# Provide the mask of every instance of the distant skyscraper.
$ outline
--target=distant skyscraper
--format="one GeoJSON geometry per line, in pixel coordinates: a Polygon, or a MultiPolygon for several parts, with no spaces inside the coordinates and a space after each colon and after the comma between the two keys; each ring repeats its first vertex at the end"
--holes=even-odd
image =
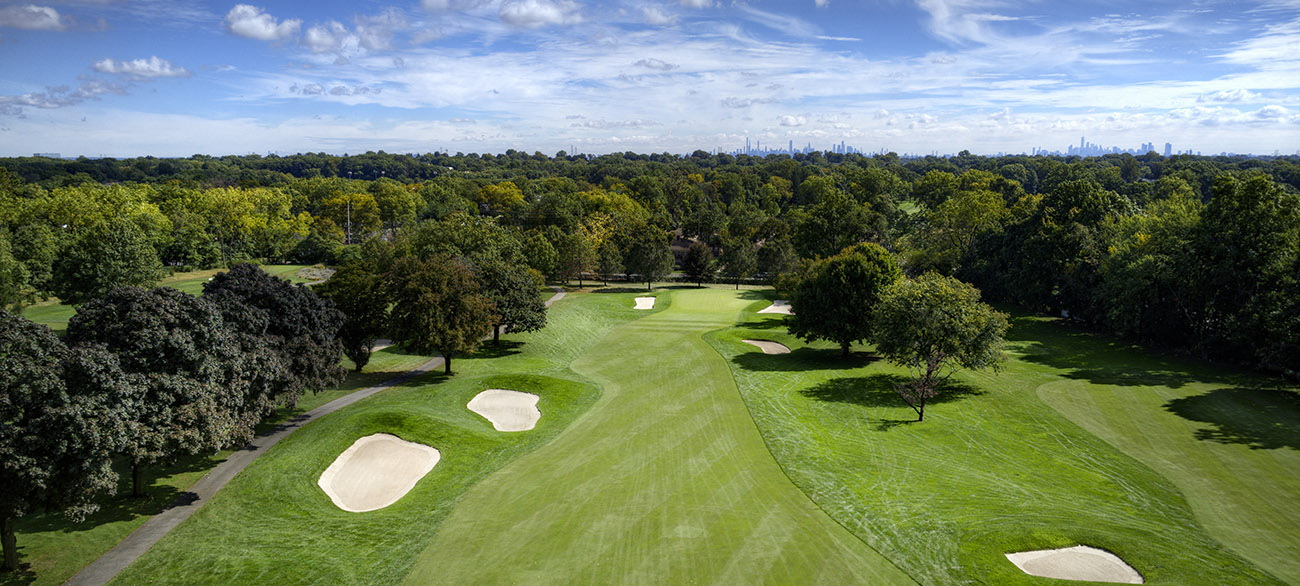
{"type": "Polygon", "coordinates": [[[1164,156],[1169,158],[1172,154],[1172,144],[1166,141],[1164,148],[1164,156]]]}

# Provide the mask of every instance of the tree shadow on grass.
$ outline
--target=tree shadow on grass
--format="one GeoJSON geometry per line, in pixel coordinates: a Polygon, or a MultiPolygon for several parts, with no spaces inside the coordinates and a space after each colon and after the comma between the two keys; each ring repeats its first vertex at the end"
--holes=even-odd
{"type": "Polygon", "coordinates": [[[502,340],[496,344],[489,341],[482,344],[479,349],[472,354],[465,357],[478,359],[483,358],[488,359],[505,357],[521,353],[520,347],[524,346],[524,342],[511,340],[502,340]]]}
{"type": "MultiPolygon", "coordinates": [[[[897,386],[910,380],[908,377],[890,374],[875,374],[867,376],[831,379],[800,391],[801,395],[823,401],[848,404],[876,408],[882,407],[911,408],[896,391],[897,386]]],[[[984,391],[964,383],[950,381],[944,385],[941,393],[927,402],[927,407],[938,404],[956,401],[969,397],[982,395],[984,391]]],[[[878,431],[887,431],[895,427],[917,422],[913,419],[899,420],[881,418],[873,422],[878,431]]]]}
{"type": "Polygon", "coordinates": [[[866,352],[852,352],[848,358],[842,357],[840,349],[816,349],[804,347],[792,350],[789,354],[766,354],[759,350],[743,353],[734,357],[732,361],[743,369],[754,371],[780,371],[791,372],[821,370],[839,370],[859,368],[878,361],[880,357],[866,352]]]}
{"type": "Polygon", "coordinates": [[[1300,395],[1293,391],[1261,388],[1229,388],[1214,390],[1204,394],[1174,399],[1164,405],[1165,409],[1187,420],[1210,424],[1209,428],[1198,429],[1195,434],[1198,440],[1227,444],[1247,445],[1252,449],[1275,449],[1286,448],[1300,450],[1300,395]]]}

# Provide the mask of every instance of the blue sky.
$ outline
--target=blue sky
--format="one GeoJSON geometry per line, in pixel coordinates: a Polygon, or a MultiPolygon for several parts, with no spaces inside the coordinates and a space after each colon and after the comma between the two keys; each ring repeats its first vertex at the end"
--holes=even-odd
{"type": "Polygon", "coordinates": [[[682,152],[743,147],[746,137],[766,144],[829,147],[842,141],[872,153],[1026,152],[1036,147],[1063,149],[1086,134],[1089,142],[1135,148],[1146,141],[1205,152],[1300,152],[1300,0],[1266,0],[1241,2],[925,0],[490,0],[322,1],[0,0],[0,157],[53,151],[68,155],[109,156],[325,152],[534,152],[682,152]]]}

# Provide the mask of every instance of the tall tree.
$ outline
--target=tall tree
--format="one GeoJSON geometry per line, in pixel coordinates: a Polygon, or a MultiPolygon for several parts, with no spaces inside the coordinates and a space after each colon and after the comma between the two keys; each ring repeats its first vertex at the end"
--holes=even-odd
{"type": "Polygon", "coordinates": [[[617,244],[612,240],[607,240],[600,245],[598,252],[598,272],[605,284],[614,276],[624,271],[623,260],[623,255],[617,244]]]}
{"type": "Polygon", "coordinates": [[[127,405],[125,442],[119,449],[131,462],[133,473],[133,496],[144,496],[143,470],[148,466],[185,454],[211,453],[228,446],[248,441],[259,418],[244,407],[255,387],[249,384],[250,364],[214,304],[171,288],[146,289],[124,286],[80,306],[68,325],[66,340],[73,346],[99,345],[116,356],[131,383],[113,388],[119,393],[109,403],[127,405]]]}
{"type": "Polygon", "coordinates": [[[647,285],[647,291],[651,290],[653,281],[664,279],[673,269],[673,257],[668,245],[668,234],[650,225],[641,225],[632,232],[630,243],[628,247],[624,264],[629,274],[637,274],[647,285]]]}
{"type": "Polygon", "coordinates": [[[949,377],[959,368],[974,369],[995,368],[1003,359],[1003,337],[1008,327],[1006,316],[980,301],[980,292],[969,284],[933,273],[928,273],[914,280],[903,280],[890,287],[873,313],[875,328],[871,337],[879,352],[891,362],[910,369],[915,377],[897,388],[902,398],[918,413],[918,421],[923,420],[926,403],[941,394],[949,377]]]}
{"type": "Polygon", "coordinates": [[[345,373],[341,363],[343,347],[337,336],[345,316],[330,302],[322,299],[307,287],[269,274],[253,264],[239,263],[204,284],[203,298],[220,308],[227,325],[241,334],[241,345],[250,352],[269,347],[279,355],[275,360],[284,366],[283,372],[266,380],[266,412],[279,405],[293,406],[306,391],[316,392],[340,383],[345,373]]]}
{"type": "Polygon", "coordinates": [[[480,263],[476,268],[476,274],[488,298],[494,303],[496,319],[493,325],[493,343],[498,345],[502,327],[517,333],[537,331],[546,326],[546,306],[537,294],[544,281],[536,271],[522,265],[513,265],[497,260],[480,263]]]}
{"type": "Polygon", "coordinates": [[[757,270],[758,257],[753,243],[746,239],[738,239],[726,243],[721,260],[723,266],[722,270],[723,276],[734,279],[737,290],[741,281],[754,275],[757,270]]]}
{"type": "Polygon", "coordinates": [[[79,365],[107,371],[116,365],[111,356],[98,355],[89,361],[78,361],[69,368],[73,355],[49,329],[0,309],[0,541],[3,551],[3,570],[17,571],[19,562],[14,522],[35,506],[63,505],[75,521],[96,509],[91,500],[96,494],[113,492],[117,477],[109,464],[110,441],[119,422],[113,417],[114,411],[97,401],[94,377],[76,376],[70,381],[65,377],[68,370],[83,372],[79,365]]]}
{"type": "Polygon", "coordinates": [[[491,300],[484,294],[476,278],[464,262],[445,255],[435,255],[426,260],[413,257],[398,258],[387,277],[388,287],[394,305],[391,311],[388,330],[393,338],[407,349],[420,354],[431,355],[437,353],[443,355],[446,375],[452,373],[452,359],[459,354],[474,352],[492,328],[495,318],[495,307],[491,300]]]}
{"type": "Polygon", "coordinates": [[[111,289],[121,286],[153,286],[162,277],[162,267],[155,250],[146,234],[133,223],[123,220],[114,220],[101,223],[82,229],[54,264],[53,291],[63,303],[75,305],[104,295],[111,289]]]}
{"type": "Polygon", "coordinates": [[[593,241],[585,231],[580,229],[575,231],[561,234],[554,245],[557,252],[557,274],[565,283],[575,277],[578,281],[581,289],[583,281],[583,275],[597,266],[597,256],[593,241]]]}
{"type": "Polygon", "coordinates": [[[7,232],[0,230],[0,310],[11,309],[18,313],[25,302],[30,302],[31,298],[29,282],[29,273],[25,265],[11,254],[10,240],[7,232]]]}
{"type": "Polygon", "coordinates": [[[361,372],[368,362],[375,342],[383,332],[387,324],[389,302],[384,285],[383,274],[373,270],[370,263],[355,261],[340,266],[329,280],[316,286],[314,290],[323,298],[333,301],[335,307],[343,313],[344,318],[337,337],[342,345],[343,351],[353,362],[356,372],[361,372]]]}
{"type": "Polygon", "coordinates": [[[789,333],[807,341],[828,340],[839,344],[844,357],[849,357],[851,344],[868,339],[872,331],[871,314],[886,289],[901,277],[901,271],[890,252],[875,244],[863,244],[833,257],[816,262],[793,288],[790,303],[793,314],[785,319],[789,333]]]}
{"type": "Polygon", "coordinates": [[[682,271],[689,280],[697,282],[697,286],[702,287],[703,282],[711,282],[716,274],[716,266],[713,254],[709,246],[703,242],[695,241],[690,245],[682,263],[682,271]]]}

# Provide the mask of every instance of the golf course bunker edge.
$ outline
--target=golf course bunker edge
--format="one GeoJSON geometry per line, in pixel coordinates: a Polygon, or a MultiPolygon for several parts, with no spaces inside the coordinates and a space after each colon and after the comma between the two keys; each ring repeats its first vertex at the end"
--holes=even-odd
{"type": "Polygon", "coordinates": [[[771,305],[757,312],[761,314],[776,314],[793,315],[791,307],[788,300],[774,300],[771,305]]]}
{"type": "Polygon", "coordinates": [[[790,349],[783,344],[777,342],[766,340],[760,340],[744,339],[743,342],[758,347],[766,354],[773,355],[790,353],[790,349]]]}
{"type": "Polygon", "coordinates": [[[1067,580],[1138,584],[1144,583],[1142,576],[1119,557],[1109,552],[1088,546],[1079,545],[1072,547],[1048,550],[1039,550],[1005,554],[1008,559],[1026,574],[1043,577],[1067,580]]]}
{"type": "Polygon", "coordinates": [[[539,397],[533,394],[503,389],[488,389],[479,393],[467,403],[467,408],[488,420],[497,431],[506,432],[528,431],[534,428],[541,415],[537,407],[539,397]]]}
{"type": "Polygon", "coordinates": [[[426,445],[404,440],[391,434],[378,433],[359,438],[335,459],[319,478],[318,485],[340,509],[351,512],[364,512],[378,510],[393,504],[413,488],[415,484],[437,465],[441,456],[439,450],[426,445]]]}
{"type": "Polygon", "coordinates": [[[655,303],[656,297],[635,297],[635,305],[634,309],[639,310],[648,310],[653,308],[655,303]]]}

